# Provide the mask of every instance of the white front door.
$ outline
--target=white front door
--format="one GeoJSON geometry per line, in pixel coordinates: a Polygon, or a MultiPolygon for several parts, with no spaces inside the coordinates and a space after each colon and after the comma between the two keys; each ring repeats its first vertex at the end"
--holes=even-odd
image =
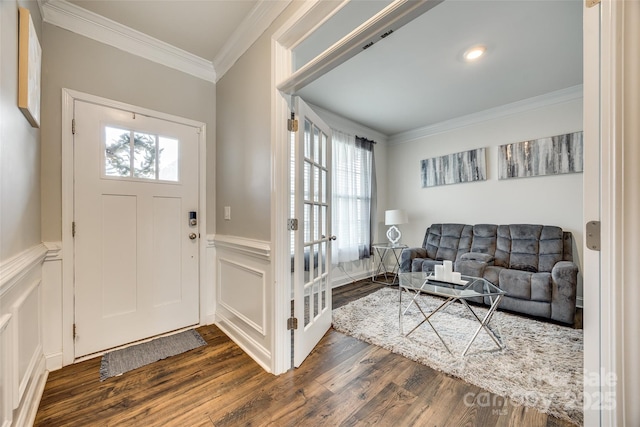
{"type": "Polygon", "coordinates": [[[331,300],[331,187],[331,129],[297,96],[295,102],[299,125],[299,129],[296,133],[292,156],[295,156],[295,215],[298,220],[298,229],[294,234],[294,317],[298,319],[298,326],[294,333],[294,366],[299,366],[331,326],[332,317],[331,300]]]}
{"type": "Polygon", "coordinates": [[[199,323],[198,229],[197,222],[198,200],[198,130],[193,127],[117,109],[76,100],[74,104],[75,132],[74,138],[75,316],[75,357],[87,355],[199,323]],[[190,222],[190,216],[196,216],[196,224],[190,222]]]}

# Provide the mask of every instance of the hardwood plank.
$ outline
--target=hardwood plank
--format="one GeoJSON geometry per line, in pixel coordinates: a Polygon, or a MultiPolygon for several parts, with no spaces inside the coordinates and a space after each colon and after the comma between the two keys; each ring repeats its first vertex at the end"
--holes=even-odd
{"type": "MultiPolygon", "coordinates": [[[[277,377],[267,373],[214,325],[197,329],[209,345],[149,365],[103,382],[99,381],[100,358],[77,363],[50,373],[35,420],[35,426],[236,426],[277,426],[384,425],[555,426],[569,426],[573,424],[499,398],[505,405],[465,405],[464,396],[469,393],[486,393],[481,389],[377,347],[330,329],[301,367],[277,377]]],[[[364,281],[334,290],[334,303],[343,304],[368,294],[385,286],[364,281]]]]}

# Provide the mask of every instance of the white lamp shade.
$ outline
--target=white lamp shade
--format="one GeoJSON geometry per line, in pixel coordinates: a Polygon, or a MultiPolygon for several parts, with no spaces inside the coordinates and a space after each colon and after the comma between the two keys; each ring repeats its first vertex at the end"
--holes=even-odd
{"type": "Polygon", "coordinates": [[[401,209],[396,210],[389,210],[385,211],[385,225],[391,225],[404,224],[408,222],[408,218],[406,212],[401,209]]]}

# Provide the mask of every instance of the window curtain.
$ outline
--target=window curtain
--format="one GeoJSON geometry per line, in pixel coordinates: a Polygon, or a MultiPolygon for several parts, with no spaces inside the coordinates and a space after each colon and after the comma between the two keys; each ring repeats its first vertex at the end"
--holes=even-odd
{"type": "Polygon", "coordinates": [[[374,162],[374,142],[366,139],[357,137],[337,130],[332,130],[333,150],[332,164],[333,168],[332,179],[332,232],[337,238],[332,247],[332,263],[335,265],[370,257],[371,252],[371,240],[375,223],[374,215],[376,202],[376,186],[374,162]]]}

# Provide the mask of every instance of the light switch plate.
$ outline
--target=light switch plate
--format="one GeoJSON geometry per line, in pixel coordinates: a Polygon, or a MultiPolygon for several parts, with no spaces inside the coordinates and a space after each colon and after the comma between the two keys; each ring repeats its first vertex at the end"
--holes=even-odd
{"type": "Polygon", "coordinates": [[[230,206],[225,206],[224,209],[224,219],[226,220],[230,220],[231,218],[231,210],[230,206]]]}

